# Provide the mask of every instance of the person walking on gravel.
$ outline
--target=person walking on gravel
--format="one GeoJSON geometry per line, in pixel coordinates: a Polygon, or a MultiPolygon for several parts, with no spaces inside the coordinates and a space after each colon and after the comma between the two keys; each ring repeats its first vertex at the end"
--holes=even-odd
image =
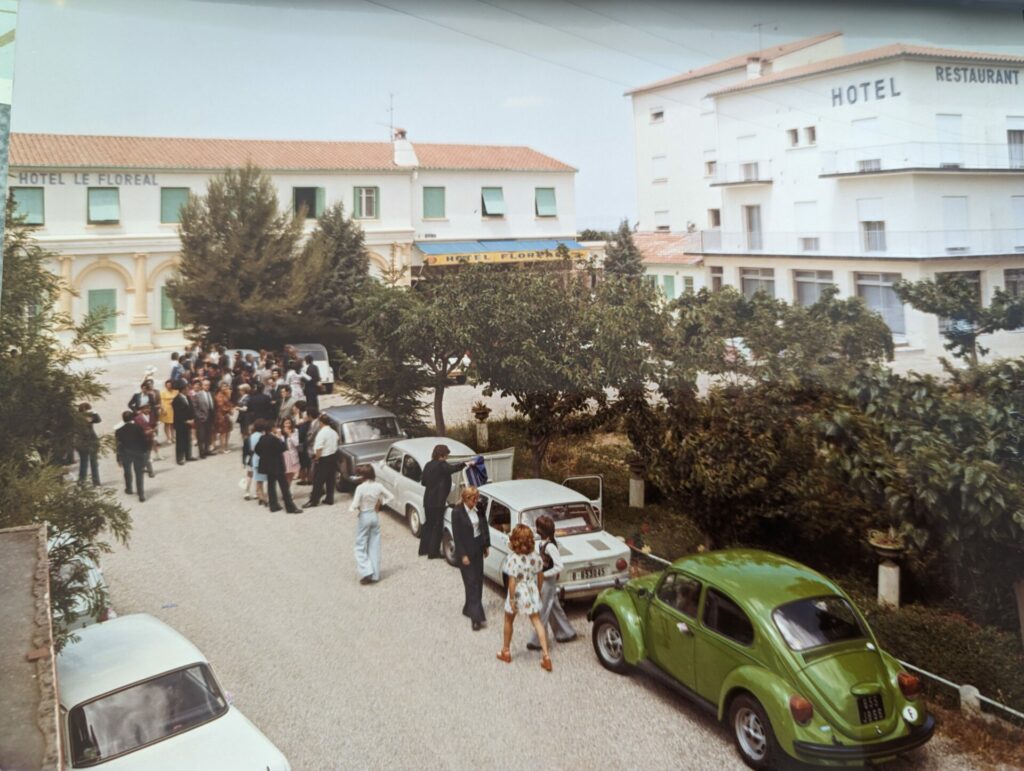
{"type": "Polygon", "coordinates": [[[381,538],[380,532],[379,511],[393,500],[393,496],[375,479],[375,471],[371,465],[359,465],[355,471],[362,481],[355,489],[349,511],[358,514],[358,527],[354,551],[361,584],[375,583],[380,580],[381,538]]]}
{"type": "MultiPolygon", "coordinates": [[[[541,606],[540,617],[541,623],[545,630],[549,630],[549,625],[555,639],[561,643],[576,640],[577,633],[570,623],[558,599],[558,581],[563,565],[555,535],[555,523],[549,515],[540,515],[535,524],[537,532],[542,540],[538,545],[538,551],[544,567],[543,576],[543,583],[540,594],[541,606]]],[[[535,632],[526,647],[531,650],[541,650],[538,637],[535,632]]]]}
{"type": "Polygon", "coordinates": [[[498,659],[507,663],[511,662],[510,646],[515,618],[520,611],[527,614],[539,638],[543,654],[540,666],[550,673],[552,669],[546,633],[540,619],[540,590],[543,584],[543,562],[536,552],[533,531],[526,525],[520,524],[513,529],[509,538],[509,546],[512,552],[506,559],[504,570],[508,577],[508,590],[504,610],[503,648],[497,655],[498,659]]]}

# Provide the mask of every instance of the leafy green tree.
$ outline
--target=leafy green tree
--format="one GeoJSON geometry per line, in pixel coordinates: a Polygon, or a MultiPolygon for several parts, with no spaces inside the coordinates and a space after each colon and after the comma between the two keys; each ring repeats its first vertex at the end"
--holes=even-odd
{"type": "Polygon", "coordinates": [[[293,309],[289,307],[292,264],[302,232],[302,221],[290,214],[281,214],[275,187],[270,177],[252,164],[240,169],[229,169],[221,176],[210,178],[205,196],[191,196],[182,209],[179,230],[182,245],[178,276],[168,283],[168,293],[182,321],[200,336],[235,347],[264,347],[285,342],[293,329],[293,309]]]}
{"type": "Polygon", "coordinates": [[[83,417],[76,408],[78,401],[99,399],[106,390],[93,373],[70,368],[79,346],[102,352],[108,340],[102,331],[105,314],[92,314],[79,324],[55,309],[63,284],[46,266],[55,256],[40,247],[8,198],[4,239],[3,282],[0,303],[0,423],[4,428],[4,441],[0,443],[0,527],[47,523],[48,537],[56,543],[50,554],[51,608],[63,614],[63,622],[55,625],[55,638],[58,649],[70,637],[66,627],[75,619],[74,605],[81,599],[94,606],[106,600],[88,588],[82,556],[98,559],[109,547],[104,538],[111,537],[125,544],[130,532],[130,515],[107,492],[67,482],[58,463],[66,454],[83,417]],[[70,329],[72,343],[62,346],[57,332],[70,329]]]}
{"type": "Polygon", "coordinates": [[[583,229],[577,233],[577,239],[581,241],[606,241],[611,240],[614,236],[613,231],[590,229],[583,229]]]}
{"type": "Polygon", "coordinates": [[[343,204],[337,203],[326,210],[318,219],[316,229],[311,233],[294,262],[290,286],[289,306],[292,310],[292,326],[298,326],[294,333],[330,346],[352,347],[352,325],[355,320],[355,300],[368,282],[369,257],[362,229],[356,221],[345,215],[343,204]]]}
{"type": "Polygon", "coordinates": [[[641,253],[635,243],[627,220],[623,220],[611,240],[607,243],[605,251],[604,270],[606,274],[630,278],[639,278],[645,274],[641,253]]]}
{"type": "Polygon", "coordinates": [[[978,358],[987,354],[989,350],[978,343],[978,336],[1002,330],[1024,327],[1024,297],[1016,297],[997,287],[989,306],[982,306],[979,286],[954,273],[938,275],[935,280],[928,279],[916,282],[900,281],[894,288],[903,303],[908,303],[918,310],[945,318],[942,333],[946,340],[943,346],[955,356],[966,360],[973,366],[978,365],[978,358]]]}

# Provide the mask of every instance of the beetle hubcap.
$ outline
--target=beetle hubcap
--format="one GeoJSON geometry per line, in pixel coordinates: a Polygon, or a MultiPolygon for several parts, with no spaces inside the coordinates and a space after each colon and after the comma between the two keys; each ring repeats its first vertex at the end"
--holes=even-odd
{"type": "Polygon", "coordinates": [[[766,755],[767,741],[763,726],[757,714],[750,709],[744,707],[738,711],[735,720],[735,732],[744,754],[755,760],[761,760],[766,755]]]}
{"type": "Polygon", "coordinates": [[[622,639],[619,630],[610,624],[604,624],[599,632],[598,637],[599,645],[601,652],[605,659],[611,662],[618,662],[622,656],[622,639]]]}

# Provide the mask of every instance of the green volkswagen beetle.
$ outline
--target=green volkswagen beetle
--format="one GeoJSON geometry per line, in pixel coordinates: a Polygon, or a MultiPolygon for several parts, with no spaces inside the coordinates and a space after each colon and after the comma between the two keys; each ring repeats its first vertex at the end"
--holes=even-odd
{"type": "Polygon", "coordinates": [[[684,557],[660,573],[631,580],[622,588],[602,591],[589,612],[594,649],[603,667],[622,674],[637,667],[676,689],[728,724],[743,760],[754,769],[776,768],[789,757],[805,762],[843,766],[890,759],[924,744],[933,735],[935,722],[922,705],[919,679],[905,671],[893,657],[882,651],[860,612],[836,584],[806,566],[765,551],[734,549],[684,557]]]}

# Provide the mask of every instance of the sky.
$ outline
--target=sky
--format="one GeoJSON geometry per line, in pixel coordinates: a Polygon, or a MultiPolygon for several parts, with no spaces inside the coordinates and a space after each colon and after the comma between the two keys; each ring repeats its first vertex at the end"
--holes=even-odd
{"type": "Polygon", "coordinates": [[[634,143],[628,89],[763,46],[837,30],[843,31],[848,53],[896,41],[1024,55],[1024,2],[987,1],[785,2],[658,0],[136,0],[20,0],[17,25],[12,130],[24,132],[279,139],[388,140],[390,123],[405,128],[411,141],[527,145],[577,167],[577,226],[611,228],[622,218],[636,219],[634,143]]]}

